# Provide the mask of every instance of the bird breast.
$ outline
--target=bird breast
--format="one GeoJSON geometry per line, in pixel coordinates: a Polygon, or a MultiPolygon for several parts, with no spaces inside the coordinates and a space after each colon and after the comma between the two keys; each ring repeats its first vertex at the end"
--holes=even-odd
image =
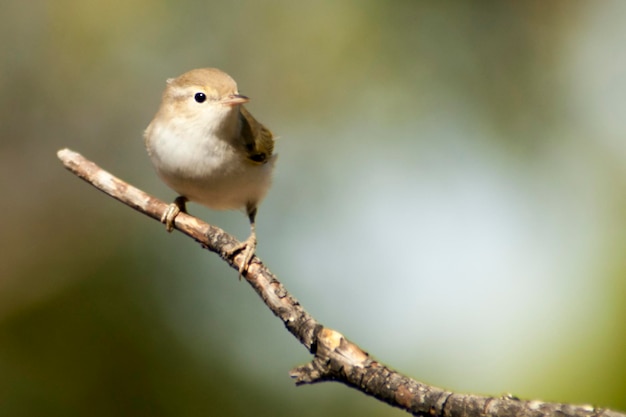
{"type": "Polygon", "coordinates": [[[172,120],[166,125],[150,125],[146,133],[148,151],[159,175],[166,184],[178,193],[190,200],[214,209],[240,209],[250,204],[257,205],[266,194],[271,182],[271,173],[275,160],[275,155],[265,164],[260,165],[251,163],[228,141],[189,123],[172,120]]]}

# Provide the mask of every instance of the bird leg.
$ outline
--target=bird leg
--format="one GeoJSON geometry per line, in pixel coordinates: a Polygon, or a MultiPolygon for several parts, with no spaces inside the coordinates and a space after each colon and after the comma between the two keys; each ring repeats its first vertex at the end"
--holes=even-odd
{"type": "Polygon", "coordinates": [[[174,201],[174,202],[169,205],[167,209],[161,217],[160,221],[165,224],[166,229],[169,233],[174,229],[174,221],[178,214],[182,212],[186,214],[186,206],[187,198],[183,196],[178,196],[174,201]]]}
{"type": "Polygon", "coordinates": [[[243,252],[244,258],[239,268],[239,276],[240,280],[244,271],[247,271],[251,260],[255,253],[257,241],[256,234],[255,219],[257,211],[256,207],[248,204],[247,208],[247,212],[250,222],[251,234],[246,240],[240,243],[233,248],[228,250],[228,254],[232,256],[239,252],[243,252]]]}

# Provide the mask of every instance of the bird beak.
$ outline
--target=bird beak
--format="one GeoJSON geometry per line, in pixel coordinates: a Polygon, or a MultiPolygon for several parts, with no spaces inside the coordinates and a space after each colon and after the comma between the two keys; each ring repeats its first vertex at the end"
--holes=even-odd
{"type": "Polygon", "coordinates": [[[223,98],[221,101],[222,104],[233,106],[240,104],[246,103],[250,101],[250,99],[246,96],[238,94],[232,94],[223,98]]]}

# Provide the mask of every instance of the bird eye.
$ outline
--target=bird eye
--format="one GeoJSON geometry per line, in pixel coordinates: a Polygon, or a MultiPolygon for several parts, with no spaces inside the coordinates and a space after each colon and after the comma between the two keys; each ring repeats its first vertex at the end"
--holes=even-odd
{"type": "Polygon", "coordinates": [[[195,101],[199,103],[203,103],[207,98],[205,94],[201,92],[199,92],[194,95],[194,97],[195,101]]]}

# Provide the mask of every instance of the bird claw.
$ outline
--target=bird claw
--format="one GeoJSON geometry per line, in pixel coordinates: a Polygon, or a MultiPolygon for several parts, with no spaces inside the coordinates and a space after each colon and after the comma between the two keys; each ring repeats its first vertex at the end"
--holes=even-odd
{"type": "Polygon", "coordinates": [[[255,254],[256,244],[256,236],[252,235],[245,241],[240,243],[233,248],[228,250],[228,255],[233,256],[240,252],[244,253],[243,254],[243,259],[239,267],[239,278],[240,280],[244,272],[247,272],[252,259],[255,254]]]}
{"type": "Polygon", "coordinates": [[[166,210],[161,217],[160,221],[165,224],[166,230],[169,232],[173,231],[175,218],[182,212],[186,212],[185,206],[187,199],[181,196],[176,198],[174,202],[169,205],[166,210]]]}
{"type": "Polygon", "coordinates": [[[163,214],[161,218],[161,222],[165,224],[165,229],[166,227],[167,232],[171,232],[174,227],[174,221],[176,217],[181,211],[179,207],[175,203],[171,203],[163,214]]]}

